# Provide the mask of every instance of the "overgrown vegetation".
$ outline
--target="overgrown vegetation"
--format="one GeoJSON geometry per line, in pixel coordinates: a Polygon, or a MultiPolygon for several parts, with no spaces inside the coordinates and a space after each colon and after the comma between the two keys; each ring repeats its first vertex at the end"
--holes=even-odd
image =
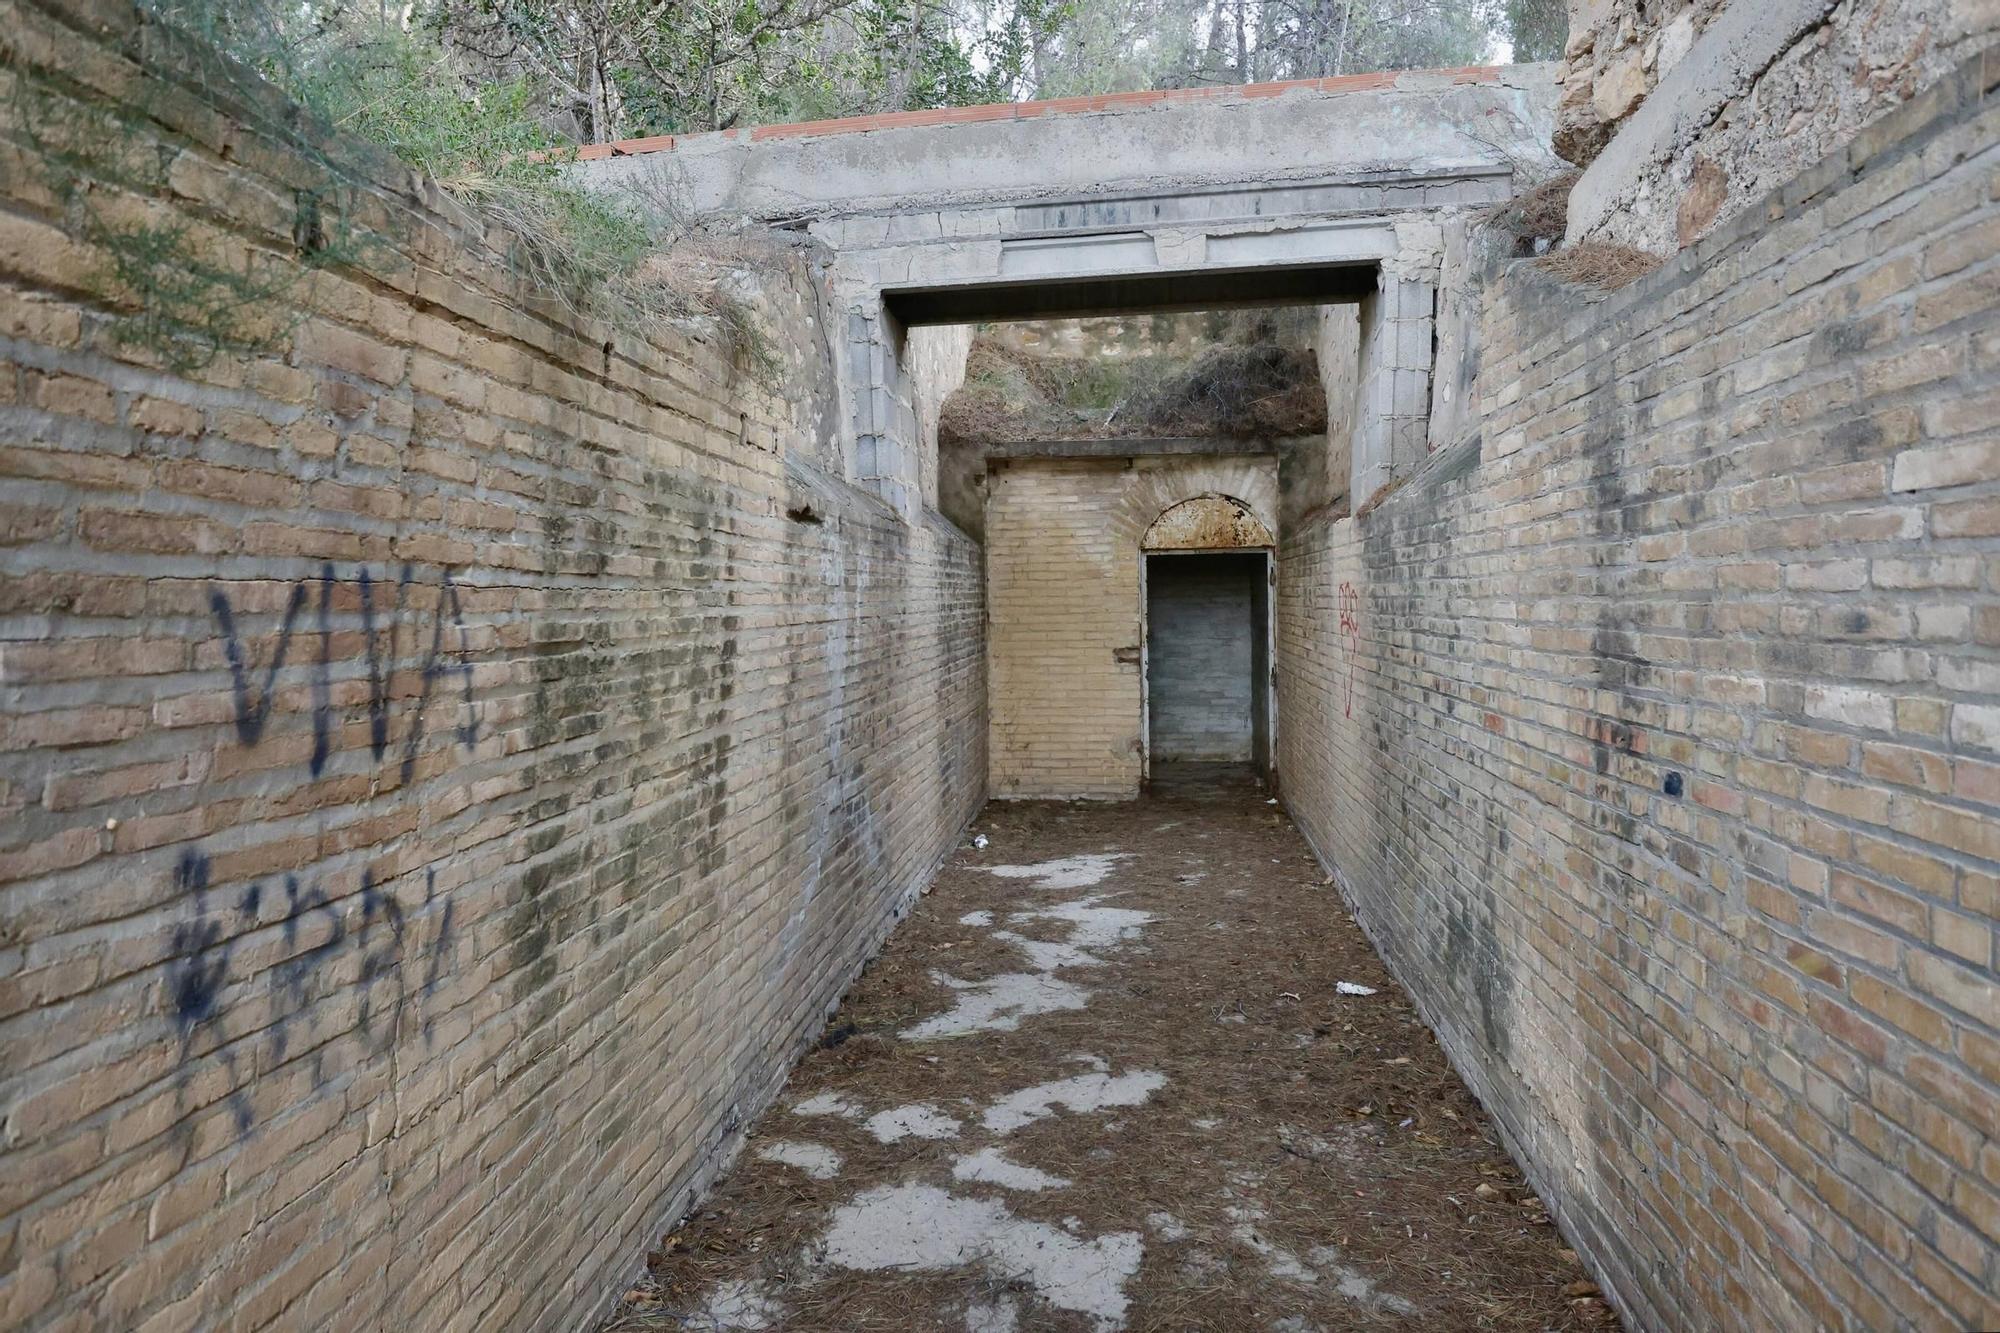
{"type": "Polygon", "coordinates": [[[1520,194],[1486,211],[1480,220],[1509,232],[1515,239],[1515,252],[1519,257],[1541,254],[1560,243],[1566,232],[1568,198],[1581,174],[1575,171],[1566,171],[1539,183],[1520,194]]]}
{"type": "MultiPolygon", "coordinates": [[[[579,188],[569,168],[579,144],[745,123],[1079,93],[1314,76],[1368,69],[1466,63],[1523,41],[1537,0],[418,0],[358,7],[341,0],[140,0],[159,35],[192,37],[227,56],[215,77],[267,81],[307,115],[278,114],[258,129],[318,156],[316,121],[377,144],[437,181],[444,192],[512,236],[512,262],[572,309],[624,319],[695,313],[721,314],[741,346],[750,327],[722,289],[745,257],[739,240],[690,242],[670,197],[617,200],[579,188]]],[[[104,286],[132,311],[117,332],[179,366],[276,341],[300,315],[294,288],[315,268],[355,262],[370,241],[352,228],[342,167],[320,156],[324,186],[299,192],[294,253],[225,244],[147,202],[165,197],[159,163],[124,163],[122,144],[144,140],[145,106],[104,113],[121,122],[59,133],[70,117],[29,108],[17,119],[56,143],[39,144],[71,230],[108,258],[104,286]]]]}
{"type": "MultiPolygon", "coordinates": [[[[1335,75],[1368,70],[1457,65],[1494,58],[1545,58],[1560,53],[1567,18],[1561,0],[412,0],[372,9],[319,0],[155,0],[170,18],[210,30],[224,49],[246,56],[283,84],[290,75],[337,104],[356,78],[383,93],[383,78],[419,76],[415,99],[469,98],[482,102],[478,121],[505,137],[515,130],[496,119],[506,106],[552,141],[580,143],[771,122],[1041,97],[1335,75]]],[[[364,99],[347,105],[362,132],[408,133],[408,124],[364,99]]]]}
{"type": "Polygon", "coordinates": [[[205,39],[265,79],[326,125],[378,144],[439,183],[446,193],[518,237],[514,258],[532,277],[573,306],[610,312],[659,306],[662,294],[635,280],[642,261],[658,248],[672,216],[643,216],[636,206],[582,190],[567,170],[575,150],[542,116],[543,92],[527,77],[475,80],[463,60],[421,25],[273,0],[146,0],[160,20],[205,39]]]}
{"type": "MultiPolygon", "coordinates": [[[[1276,317],[1287,312],[1259,312],[1256,317],[1223,318],[1218,327],[1190,328],[1131,355],[1110,356],[1094,345],[1072,353],[1028,346],[988,329],[976,338],[969,356],[965,384],[946,402],[939,427],[943,439],[977,442],[1132,436],[1274,438],[1324,432],[1326,406],[1307,329],[1276,317]]],[[[1178,319],[1217,323],[1205,314],[1178,319]]],[[[1086,328],[1106,321],[1077,321],[1086,328]]]]}

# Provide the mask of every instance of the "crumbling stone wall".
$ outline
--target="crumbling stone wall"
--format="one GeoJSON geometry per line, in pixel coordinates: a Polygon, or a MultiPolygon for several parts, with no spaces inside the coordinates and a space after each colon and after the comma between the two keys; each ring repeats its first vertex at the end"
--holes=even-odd
{"type": "Polygon", "coordinates": [[[1127,800],[1139,794],[1144,769],[1141,542],[1149,526],[1169,507],[1200,495],[1226,495],[1243,501],[1268,531],[1277,532],[1277,460],[1261,455],[1018,459],[997,463],[989,475],[986,514],[991,789],[994,796],[1025,798],[1083,797],[1127,800]]]}
{"type": "Polygon", "coordinates": [[[695,1191],[976,808],[986,781],[978,551],[933,512],[906,522],[836,473],[785,392],[702,340],[640,337],[576,318],[521,282],[448,207],[355,146],[265,134],[283,116],[166,71],[135,12],[113,4],[9,7],[0,237],[0,480],[0,1325],[10,1328],[544,1328],[584,1323],[695,1191]],[[134,318],[101,253],[71,236],[18,114],[32,89],[51,133],[116,100],[146,109],[111,147],[141,175],[94,184],[107,209],[297,277],[256,345],[175,370],[163,345],[119,340],[134,318]],[[338,209],[373,236],[351,262],[298,268],[338,209]],[[332,168],[354,173],[309,229],[297,220],[332,168]]]}
{"type": "Polygon", "coordinates": [[[1884,112],[1914,100],[2000,33],[2000,7],[1971,0],[1581,0],[1574,5],[1555,136],[1557,152],[1590,171],[1571,201],[1570,237],[1617,241],[1663,254],[1685,246],[1835,150],[1884,112]]]}
{"type": "Polygon", "coordinates": [[[2000,336],[1999,63],[1973,61],[1636,285],[1595,299],[1517,262],[1486,295],[1477,417],[1369,515],[1308,522],[1283,534],[1279,604],[1282,792],[1359,915],[1624,1311],[1639,1328],[1962,1328],[2000,1325],[2000,993],[1994,957],[2000,888],[2000,336]]]}

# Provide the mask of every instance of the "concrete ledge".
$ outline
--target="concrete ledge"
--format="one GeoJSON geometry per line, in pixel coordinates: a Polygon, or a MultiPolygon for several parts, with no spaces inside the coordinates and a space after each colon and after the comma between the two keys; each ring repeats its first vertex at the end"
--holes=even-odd
{"type": "Polygon", "coordinates": [[[686,214],[782,222],[878,211],[905,215],[897,227],[945,231],[939,211],[1287,184],[1393,170],[1459,175],[1524,161],[1548,165],[1555,97],[1552,65],[1526,65],[1467,71],[1413,71],[1339,80],[1088,99],[1069,104],[1012,104],[646,141],[582,161],[574,170],[592,188],[661,190],[686,214]]]}

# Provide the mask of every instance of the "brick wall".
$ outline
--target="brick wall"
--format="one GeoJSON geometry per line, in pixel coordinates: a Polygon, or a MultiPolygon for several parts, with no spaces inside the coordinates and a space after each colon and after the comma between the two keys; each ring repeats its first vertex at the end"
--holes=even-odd
{"type": "Polygon", "coordinates": [[[1340,876],[1350,901],[1621,1305],[1639,1328],[1994,1327],[2000,1320],[2000,997],[1994,969],[2000,862],[2000,101],[1975,62],[1632,288],[1597,299],[1516,264],[1487,296],[1477,428],[1364,518],[1324,521],[1284,534],[1280,592],[1281,767],[1287,804],[1340,876]]]}
{"type": "Polygon", "coordinates": [[[1144,763],[1141,706],[1141,540],[1151,523],[1175,503],[1207,493],[1243,499],[1271,532],[1277,531],[1277,464],[1271,455],[1216,457],[1172,456],[1119,459],[1012,460],[995,466],[989,477],[986,511],[991,792],[996,796],[1130,798],[1139,792],[1144,763]]]}
{"type": "Polygon", "coordinates": [[[587,1321],[685,1203],[978,805],[986,776],[977,549],[932,513],[908,523],[812,461],[825,454],[781,395],[705,341],[665,333],[652,342],[574,318],[520,281],[397,168],[348,144],[297,145],[266,133],[283,109],[225,98],[213,73],[115,3],[61,9],[9,4],[0,232],[0,479],[0,1327],[551,1329],[587,1321]],[[107,256],[76,240],[33,142],[117,96],[129,108],[92,197],[108,212],[296,277],[261,346],[176,373],[143,341],[107,256]],[[293,274],[300,202],[335,162],[361,182],[326,195],[375,235],[362,263],[293,274]]]}

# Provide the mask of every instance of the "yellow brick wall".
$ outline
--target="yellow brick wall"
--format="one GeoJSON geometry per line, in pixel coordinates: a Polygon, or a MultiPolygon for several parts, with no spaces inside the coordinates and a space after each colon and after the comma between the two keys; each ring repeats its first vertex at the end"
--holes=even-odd
{"type": "Polygon", "coordinates": [[[1349,903],[1636,1329],[2000,1328],[2000,428],[2000,63],[1974,63],[1649,277],[1596,301],[1519,264],[1483,293],[1481,418],[1370,513],[1303,521],[1283,537],[1278,624],[1281,794],[1303,830],[1340,874],[1349,903]]]}
{"type": "Polygon", "coordinates": [[[1145,457],[1131,460],[1016,460],[997,465],[990,476],[986,516],[989,662],[990,787],[995,797],[1131,798],[1139,792],[1144,763],[1139,649],[1142,642],[1140,539],[1163,510],[1202,493],[1231,495],[1246,502],[1271,531],[1277,532],[1277,460],[1260,457],[1145,457]]]}
{"type": "Polygon", "coordinates": [[[807,302],[788,331],[811,353],[803,371],[770,383],[711,343],[580,322],[537,292],[398,171],[350,143],[300,144],[272,108],[160,81],[173,38],[115,1],[7,7],[6,167],[0,181],[0,1087],[0,1329],[505,1330],[587,1327],[695,1194],[982,801],[985,773],[978,548],[933,512],[907,522],[835,472],[799,408],[820,353],[807,302]],[[295,192],[316,183],[378,235],[361,257],[297,272],[261,339],[176,368],[144,334],[25,141],[67,126],[107,161],[91,197],[126,220],[153,216],[226,254],[292,255],[295,192]],[[329,156],[373,184],[356,196],[321,175],[329,156]],[[116,89],[136,114],[105,125],[95,89],[116,89]]]}

